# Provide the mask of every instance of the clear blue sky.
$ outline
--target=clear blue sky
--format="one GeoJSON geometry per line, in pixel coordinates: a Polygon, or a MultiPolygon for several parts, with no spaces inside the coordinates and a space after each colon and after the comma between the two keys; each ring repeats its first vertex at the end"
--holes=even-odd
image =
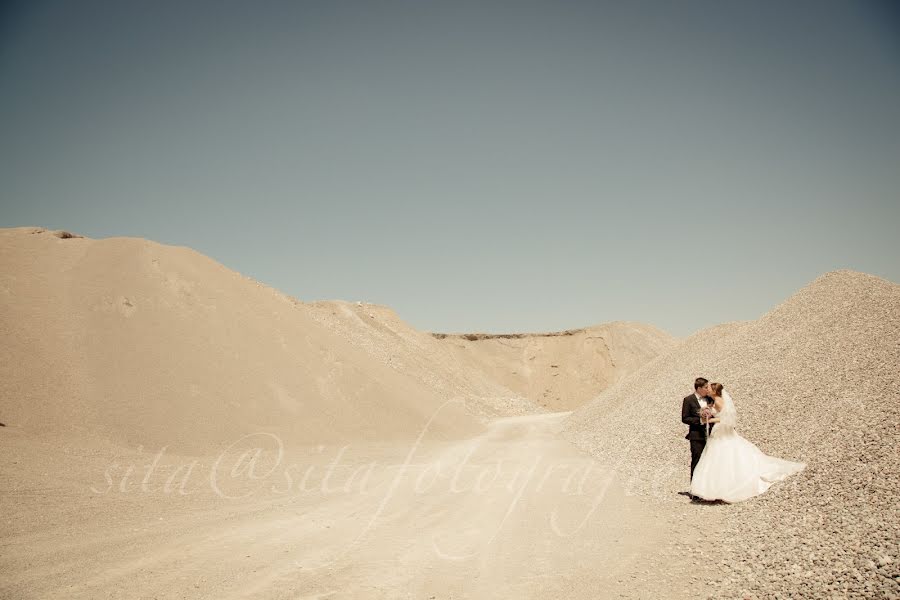
{"type": "Polygon", "coordinates": [[[615,320],[647,321],[680,336],[723,321],[754,319],[820,274],[847,267],[900,281],[900,11],[892,2],[526,2],[388,0],[351,2],[5,2],[0,21],[0,225],[63,228],[91,237],[136,236],[194,248],[232,268],[304,300],[339,298],[388,304],[416,328],[434,331],[549,331],[615,320]]]}

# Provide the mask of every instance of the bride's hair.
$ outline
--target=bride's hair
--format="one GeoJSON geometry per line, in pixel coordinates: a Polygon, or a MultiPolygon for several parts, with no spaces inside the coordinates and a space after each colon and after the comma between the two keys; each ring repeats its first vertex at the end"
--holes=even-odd
{"type": "Polygon", "coordinates": [[[713,396],[721,396],[723,391],[724,387],[721,383],[715,382],[710,384],[711,389],[713,396]]]}

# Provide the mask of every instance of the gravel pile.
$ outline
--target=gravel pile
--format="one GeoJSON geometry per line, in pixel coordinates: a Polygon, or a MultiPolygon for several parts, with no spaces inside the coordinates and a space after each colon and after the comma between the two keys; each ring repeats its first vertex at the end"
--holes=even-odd
{"type": "Polygon", "coordinates": [[[666,503],[686,503],[678,493],[689,488],[689,450],[680,416],[681,399],[690,392],[694,376],[722,382],[733,396],[739,415],[739,432],[770,455],[806,462],[807,469],[746,502],[732,505],[691,505],[686,515],[704,529],[712,523],[718,531],[707,541],[721,558],[713,567],[719,585],[712,597],[743,598],[900,598],[900,355],[900,285],[876,277],[849,271],[836,271],[819,278],[757,321],[727,324],[702,331],[639,370],[569,417],[562,434],[603,461],[617,464],[627,491],[666,503]]]}

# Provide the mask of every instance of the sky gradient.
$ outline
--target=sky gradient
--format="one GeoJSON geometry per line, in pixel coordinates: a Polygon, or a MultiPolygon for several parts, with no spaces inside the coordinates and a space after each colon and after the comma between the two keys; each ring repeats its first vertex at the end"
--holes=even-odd
{"type": "Polygon", "coordinates": [[[429,331],[553,331],[617,320],[647,321],[680,337],[721,322],[756,318],[823,272],[846,267],[900,282],[900,11],[890,2],[277,2],[47,2],[5,3],[0,14],[0,227],[38,225],[93,237],[134,236],[192,248],[301,300],[339,299],[387,304],[412,326],[429,331]]]}

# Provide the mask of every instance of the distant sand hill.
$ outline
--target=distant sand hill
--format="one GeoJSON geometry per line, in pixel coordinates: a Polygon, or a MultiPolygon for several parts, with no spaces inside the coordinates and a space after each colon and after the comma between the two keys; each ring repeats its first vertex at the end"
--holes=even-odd
{"type": "Polygon", "coordinates": [[[476,367],[493,379],[550,410],[559,411],[572,410],[591,400],[621,378],[676,344],[674,337],[653,326],[634,322],[613,322],[585,328],[551,333],[515,334],[432,334],[445,342],[458,357],[474,361],[476,367]]]}
{"type": "Polygon", "coordinates": [[[389,307],[362,302],[320,301],[305,304],[315,320],[380,360],[448,393],[459,393],[470,399],[471,410],[486,416],[501,416],[545,410],[558,411],[571,410],[592,399],[623,376],[633,371],[677,342],[672,336],[650,325],[628,322],[614,322],[580,329],[546,333],[489,334],[485,333],[430,333],[417,330],[403,321],[389,307]],[[440,371],[442,376],[436,379],[434,371],[440,371]]]}
{"type": "Polygon", "coordinates": [[[117,237],[95,240],[66,232],[22,227],[0,230],[0,334],[4,340],[0,365],[0,420],[8,426],[7,432],[88,440],[100,438],[131,446],[142,445],[199,453],[251,432],[273,432],[290,444],[415,438],[427,424],[430,439],[454,439],[481,431],[485,418],[538,412],[579,403],[652,356],[670,340],[664,333],[637,324],[615,324],[582,330],[566,344],[526,344],[506,356],[489,341],[478,348],[413,329],[386,306],[339,301],[302,302],[229,269],[187,247],[168,246],[137,238],[117,237]]]}

